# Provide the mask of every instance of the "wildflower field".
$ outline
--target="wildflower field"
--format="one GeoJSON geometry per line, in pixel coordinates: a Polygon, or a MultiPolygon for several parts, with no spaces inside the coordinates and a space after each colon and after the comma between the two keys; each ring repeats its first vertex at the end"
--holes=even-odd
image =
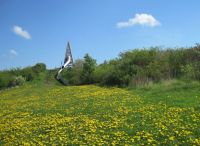
{"type": "Polygon", "coordinates": [[[151,101],[141,95],[125,89],[100,87],[91,85],[89,86],[73,86],[69,87],[59,86],[47,86],[25,85],[20,87],[6,90],[0,92],[0,145],[59,145],[200,145],[200,110],[199,103],[200,97],[198,96],[191,97],[190,104],[187,105],[187,101],[184,105],[178,104],[171,104],[181,102],[179,98],[167,96],[159,100],[151,101]]]}

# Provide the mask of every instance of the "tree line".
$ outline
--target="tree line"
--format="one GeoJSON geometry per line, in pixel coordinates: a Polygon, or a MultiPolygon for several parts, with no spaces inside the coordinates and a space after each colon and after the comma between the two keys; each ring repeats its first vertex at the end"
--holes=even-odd
{"type": "MultiPolygon", "coordinates": [[[[74,63],[72,67],[65,70],[62,74],[63,78],[67,81],[68,85],[97,84],[107,86],[117,86],[121,87],[132,86],[138,86],[147,84],[152,83],[157,83],[164,80],[176,79],[180,79],[188,81],[193,80],[200,81],[200,45],[196,43],[195,47],[183,48],[163,49],[158,47],[153,47],[146,49],[136,49],[127,51],[120,53],[118,57],[109,61],[105,61],[101,64],[97,64],[95,59],[88,54],[85,55],[83,59],[77,59],[74,63]]],[[[46,70],[46,65],[42,63],[39,63],[31,67],[27,67],[22,69],[13,69],[5,71],[0,71],[0,88],[6,87],[10,87],[23,84],[26,81],[31,81],[38,77],[42,72],[47,77],[43,78],[48,81],[48,82],[53,79],[51,73],[56,74],[58,68],[51,70],[46,70]]]]}
{"type": "Polygon", "coordinates": [[[186,80],[187,81],[192,80],[196,80],[200,81],[200,46],[198,43],[196,46],[188,48],[164,49],[158,47],[154,47],[146,49],[136,49],[120,53],[118,57],[109,61],[105,61],[104,63],[97,65],[96,60],[87,54],[85,56],[83,60],[76,60],[72,68],[65,72],[65,76],[71,85],[90,84],[97,84],[109,86],[117,86],[121,87],[130,86],[138,86],[151,83],[155,83],[159,82],[163,80],[178,79],[186,80]]]}
{"type": "Polygon", "coordinates": [[[40,75],[40,73],[45,72],[46,70],[46,65],[43,63],[37,63],[37,64],[31,67],[26,67],[22,69],[20,68],[16,68],[9,70],[0,71],[0,89],[6,88],[8,87],[12,87],[20,85],[22,85],[27,81],[32,81],[40,75]]]}

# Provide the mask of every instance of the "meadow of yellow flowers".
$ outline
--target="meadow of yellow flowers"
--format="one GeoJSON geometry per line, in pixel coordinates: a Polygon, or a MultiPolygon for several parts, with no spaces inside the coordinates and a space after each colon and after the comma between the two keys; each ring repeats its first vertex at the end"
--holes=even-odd
{"type": "Polygon", "coordinates": [[[167,105],[165,101],[157,103],[150,103],[144,102],[143,98],[124,89],[116,88],[107,88],[90,85],[91,86],[77,86],[65,87],[59,86],[39,87],[32,85],[26,85],[21,87],[5,90],[0,92],[0,145],[6,145],[10,146],[15,145],[92,145],[200,145],[200,110],[193,107],[177,107],[167,105]]]}

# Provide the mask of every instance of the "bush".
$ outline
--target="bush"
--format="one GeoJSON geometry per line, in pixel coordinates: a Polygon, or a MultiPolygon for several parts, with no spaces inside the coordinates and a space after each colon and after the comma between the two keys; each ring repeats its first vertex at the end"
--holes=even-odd
{"type": "Polygon", "coordinates": [[[90,84],[94,82],[94,79],[93,74],[95,70],[96,66],[96,60],[92,58],[89,54],[87,54],[84,56],[83,71],[82,69],[81,79],[81,83],[84,84],[90,84]]]}
{"type": "Polygon", "coordinates": [[[25,82],[25,78],[21,76],[16,76],[18,77],[15,77],[11,84],[13,86],[19,86],[24,84],[25,82]]]}
{"type": "Polygon", "coordinates": [[[12,81],[12,76],[8,75],[10,74],[6,72],[1,72],[0,75],[0,89],[2,89],[10,86],[10,84],[12,81]]]}
{"type": "Polygon", "coordinates": [[[32,67],[33,72],[37,74],[38,74],[45,71],[46,69],[46,65],[43,63],[37,63],[36,65],[32,67]]]}
{"type": "Polygon", "coordinates": [[[33,71],[31,67],[27,67],[23,69],[22,68],[21,74],[26,80],[27,81],[32,81],[35,77],[36,75],[33,71]]]}
{"type": "Polygon", "coordinates": [[[115,72],[108,72],[102,80],[102,84],[110,86],[116,86],[114,85],[121,86],[122,86],[123,82],[119,76],[118,75],[118,74],[113,73],[115,72]]]}
{"type": "Polygon", "coordinates": [[[46,69],[46,65],[42,63],[38,63],[32,67],[27,67],[22,69],[18,68],[14,68],[9,70],[0,71],[0,89],[7,88],[7,87],[11,87],[19,85],[23,85],[25,82],[26,81],[31,81],[35,79],[37,78],[35,77],[39,77],[41,76],[40,73],[46,74],[45,73],[46,69]]]}

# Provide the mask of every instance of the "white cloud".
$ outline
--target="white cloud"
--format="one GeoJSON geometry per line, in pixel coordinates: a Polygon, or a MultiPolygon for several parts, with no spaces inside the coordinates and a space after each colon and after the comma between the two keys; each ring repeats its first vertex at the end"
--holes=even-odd
{"type": "Polygon", "coordinates": [[[13,32],[18,35],[26,39],[31,39],[31,35],[27,32],[29,31],[23,30],[23,28],[19,26],[14,25],[16,26],[13,27],[13,32]]]}
{"type": "Polygon", "coordinates": [[[10,55],[15,56],[19,55],[18,54],[14,49],[10,49],[12,50],[9,50],[10,55]]]}
{"type": "Polygon", "coordinates": [[[152,15],[143,13],[141,14],[135,14],[135,17],[134,18],[130,18],[128,21],[122,22],[118,22],[117,25],[118,28],[123,28],[132,26],[137,25],[141,25],[153,27],[161,25],[159,21],[155,19],[152,15]]]}

